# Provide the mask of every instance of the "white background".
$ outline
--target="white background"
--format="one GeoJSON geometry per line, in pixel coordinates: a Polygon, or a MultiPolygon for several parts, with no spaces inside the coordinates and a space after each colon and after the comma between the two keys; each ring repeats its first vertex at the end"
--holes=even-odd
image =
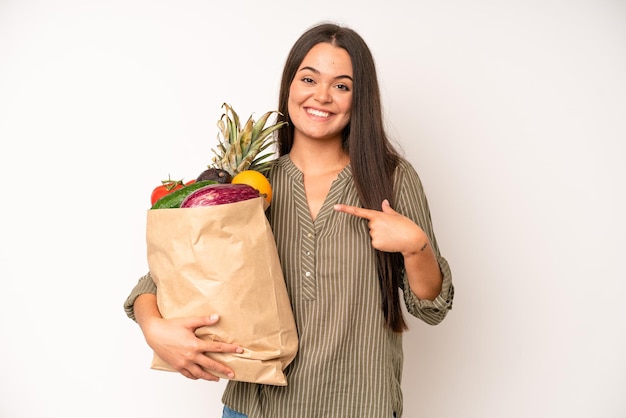
{"type": "Polygon", "coordinates": [[[622,306],[624,293],[626,141],[626,3],[618,0],[392,1],[367,4],[360,0],[301,2],[284,1],[0,0],[0,222],[0,416],[4,418],[59,417],[220,417],[222,383],[192,382],[177,374],[149,370],[151,354],[137,326],[123,315],[122,302],[138,278],[146,271],[144,225],[150,190],[165,177],[193,179],[210,161],[223,101],[229,102],[244,117],[276,108],[280,72],[292,42],[312,24],[327,19],[350,25],[362,34],[376,56],[389,130],[420,173],[429,197],[438,241],[453,270],[457,293],[453,310],[442,324],[433,328],[412,319],[405,340],[405,417],[461,418],[626,417],[626,314],[622,306]]]}

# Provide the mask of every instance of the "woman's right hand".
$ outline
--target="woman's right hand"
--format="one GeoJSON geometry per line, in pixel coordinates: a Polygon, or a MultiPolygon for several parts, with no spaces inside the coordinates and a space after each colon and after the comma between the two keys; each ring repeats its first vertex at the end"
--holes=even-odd
{"type": "Polygon", "coordinates": [[[232,378],[234,377],[234,372],[224,365],[213,360],[205,354],[210,352],[229,353],[242,353],[243,349],[236,345],[219,342],[201,340],[196,336],[195,330],[200,327],[213,325],[219,321],[218,315],[185,318],[167,319],[162,318],[157,308],[155,295],[146,294],[137,298],[134,308],[136,317],[148,344],[160,358],[186,377],[192,379],[202,379],[212,381],[219,381],[219,377],[215,373],[232,378]]]}

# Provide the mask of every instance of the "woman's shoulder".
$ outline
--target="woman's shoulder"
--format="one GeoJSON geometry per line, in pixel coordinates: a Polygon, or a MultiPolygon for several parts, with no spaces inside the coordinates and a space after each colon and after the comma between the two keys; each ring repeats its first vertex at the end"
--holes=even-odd
{"type": "Polygon", "coordinates": [[[413,198],[423,198],[424,194],[424,187],[415,167],[409,160],[404,157],[400,157],[397,163],[394,175],[394,188],[396,201],[404,199],[408,197],[413,198]]]}
{"type": "Polygon", "coordinates": [[[291,160],[288,154],[286,155],[280,156],[271,161],[268,170],[267,175],[270,180],[275,179],[278,177],[287,178],[292,178],[297,179],[302,175],[291,160]]]}
{"type": "Polygon", "coordinates": [[[408,175],[414,177],[419,177],[417,171],[415,167],[406,157],[402,156],[398,156],[395,172],[396,172],[396,177],[408,175]]]}
{"type": "Polygon", "coordinates": [[[283,165],[284,167],[285,159],[285,155],[281,156],[279,156],[272,159],[268,161],[268,167],[267,172],[271,174],[273,172],[277,170],[280,170],[283,165]]]}

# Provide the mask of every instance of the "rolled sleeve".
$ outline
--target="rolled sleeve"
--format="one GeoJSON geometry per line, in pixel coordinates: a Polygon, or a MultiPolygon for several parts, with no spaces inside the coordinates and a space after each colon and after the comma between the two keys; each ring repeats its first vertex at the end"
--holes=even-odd
{"type": "Polygon", "coordinates": [[[408,282],[408,278],[405,273],[403,277],[403,287],[404,297],[407,309],[410,314],[418,318],[431,325],[436,325],[443,321],[448,312],[452,308],[454,293],[454,289],[451,272],[448,262],[441,256],[437,256],[437,258],[443,278],[441,293],[433,300],[420,300],[411,289],[408,282]]]}
{"type": "Polygon", "coordinates": [[[146,293],[155,294],[157,293],[157,288],[149,272],[147,274],[141,277],[127,298],[124,303],[124,309],[127,316],[134,321],[136,321],[134,310],[134,303],[137,297],[141,295],[146,293]]]}

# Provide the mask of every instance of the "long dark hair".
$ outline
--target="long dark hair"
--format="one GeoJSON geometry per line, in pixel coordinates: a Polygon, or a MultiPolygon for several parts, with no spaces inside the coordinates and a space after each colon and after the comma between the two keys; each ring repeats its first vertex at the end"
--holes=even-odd
{"type": "MultiPolygon", "coordinates": [[[[399,155],[391,144],[384,129],[380,93],[374,60],[369,48],[361,36],[352,29],[329,23],[323,23],[309,29],[296,41],[287,58],[283,72],[279,96],[279,111],[282,115],[281,119],[290,122],[288,111],[288,102],[290,86],[303,59],[313,46],[323,42],[345,49],[351,58],[353,70],[353,87],[351,120],[342,133],[343,147],[348,152],[355,185],[362,205],[366,208],[380,210],[382,201],[387,198],[393,208],[393,174],[399,159],[399,155]]],[[[399,253],[388,253],[376,251],[378,269],[382,299],[382,308],[387,325],[394,331],[401,332],[407,328],[400,304],[399,287],[402,282],[403,259],[399,253]]],[[[277,139],[279,156],[288,154],[292,148],[294,136],[294,125],[290,123],[279,130],[277,139]]]]}

